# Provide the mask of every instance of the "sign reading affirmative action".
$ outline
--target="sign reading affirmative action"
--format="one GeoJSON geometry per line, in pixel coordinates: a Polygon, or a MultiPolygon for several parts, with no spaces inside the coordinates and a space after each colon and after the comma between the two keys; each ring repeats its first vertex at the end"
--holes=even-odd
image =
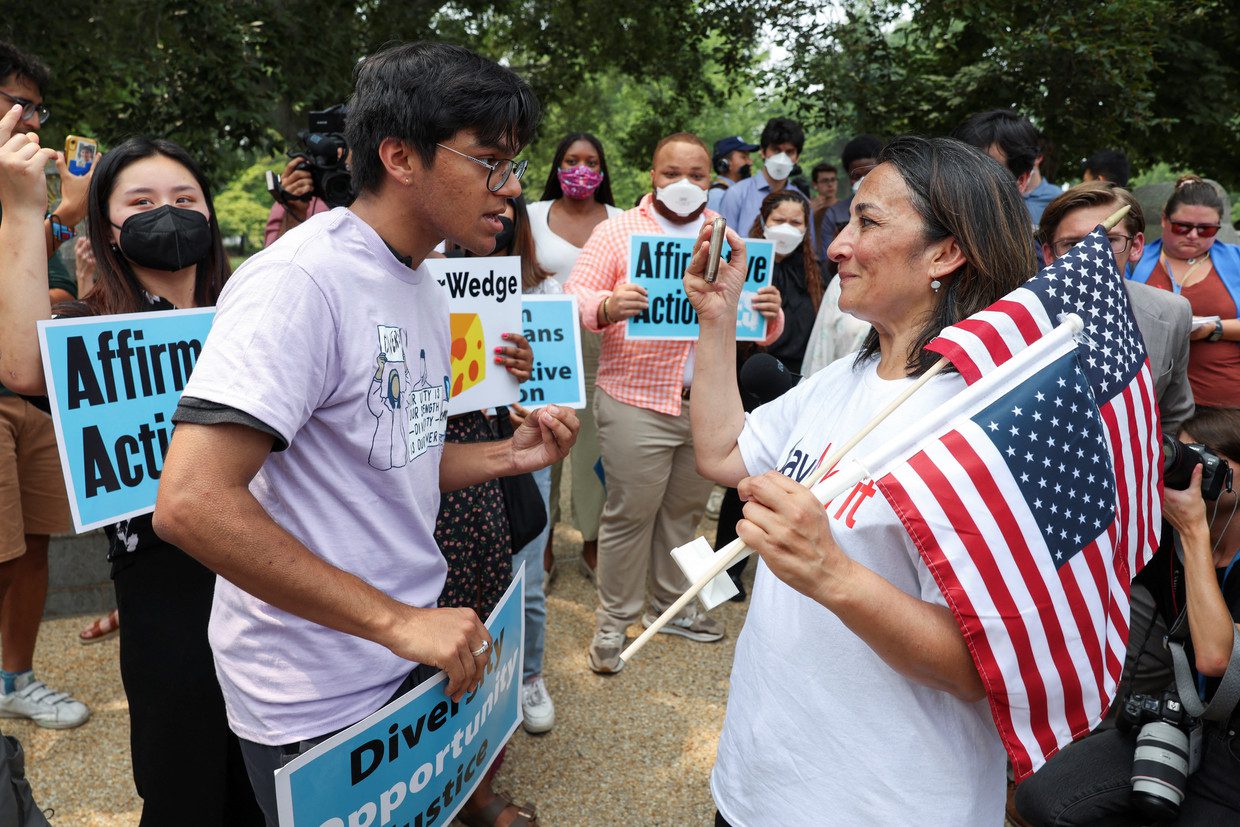
{"type": "MultiPolygon", "coordinates": [[[[626,322],[626,337],[630,339],[697,340],[700,331],[697,316],[683,288],[683,274],[693,254],[697,236],[635,235],[630,238],[630,250],[627,280],[646,289],[649,302],[647,309],[626,322]]],[[[771,242],[760,239],[745,239],[748,256],[748,270],[738,306],[737,341],[760,341],[766,337],[766,319],[753,308],[752,301],[758,290],[771,284],[774,261],[774,248],[771,242]]],[[[730,253],[725,242],[724,258],[730,253]]]]}
{"type": "Polygon", "coordinates": [[[152,511],[172,428],[172,416],[206,339],[216,311],[212,308],[38,321],[44,372],[75,529],[80,532],[152,511]]]}
{"type": "Polygon", "coordinates": [[[522,719],[520,696],[524,633],[524,569],[523,565],[486,623],[494,641],[483,682],[457,703],[444,695],[448,677],[442,672],[351,727],[326,740],[276,773],[275,780],[280,827],[359,827],[389,825],[420,827],[449,824],[481,780],[522,719]]]}
{"type": "Polygon", "coordinates": [[[578,332],[578,313],[576,297],[571,295],[536,295],[522,297],[523,334],[531,345],[534,359],[531,378],[520,386],[520,404],[530,407],[539,407],[552,404],[581,409],[585,407],[586,401],[581,344],[578,332]]]}
{"type": "Polygon", "coordinates": [[[514,403],[519,397],[518,381],[502,366],[494,362],[495,348],[506,346],[502,334],[521,332],[521,270],[519,256],[428,259],[423,264],[448,292],[451,317],[451,360],[452,374],[448,415],[453,415],[514,403]]]}

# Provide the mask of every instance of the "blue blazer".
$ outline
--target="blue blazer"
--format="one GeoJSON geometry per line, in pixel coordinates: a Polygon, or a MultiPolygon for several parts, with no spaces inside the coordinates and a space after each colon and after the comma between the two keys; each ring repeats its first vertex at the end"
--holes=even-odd
{"type": "MultiPolygon", "coordinates": [[[[1212,263],[1240,312],[1240,245],[1234,245],[1216,241],[1210,249],[1212,263]]],[[[1161,239],[1147,244],[1141,259],[1128,275],[1128,278],[1141,283],[1146,283],[1159,261],[1162,249],[1161,239]]]]}

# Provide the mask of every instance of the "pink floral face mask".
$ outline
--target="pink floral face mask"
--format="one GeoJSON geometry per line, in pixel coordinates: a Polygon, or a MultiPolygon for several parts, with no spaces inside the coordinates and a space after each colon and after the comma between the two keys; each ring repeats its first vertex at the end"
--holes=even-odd
{"type": "Polygon", "coordinates": [[[571,199],[582,200],[590,198],[603,181],[605,175],[600,171],[592,169],[584,164],[579,164],[573,167],[557,169],[557,173],[564,195],[571,199]]]}

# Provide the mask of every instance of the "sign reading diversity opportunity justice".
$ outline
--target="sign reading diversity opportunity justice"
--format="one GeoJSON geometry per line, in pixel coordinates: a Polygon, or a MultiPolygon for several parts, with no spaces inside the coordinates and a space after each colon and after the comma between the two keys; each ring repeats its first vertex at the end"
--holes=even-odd
{"type": "Polygon", "coordinates": [[[75,528],[81,532],[152,511],[172,428],[172,417],[214,319],[214,307],[71,319],[44,320],[37,324],[53,422],[75,528]]]}
{"type": "Polygon", "coordinates": [[[481,780],[522,719],[520,695],[524,634],[524,564],[486,622],[493,640],[484,680],[457,703],[444,695],[448,677],[442,672],[348,729],[336,734],[276,772],[275,779],[280,827],[377,827],[388,824],[421,827],[449,824],[481,780]]]}
{"type": "Polygon", "coordinates": [[[552,404],[575,408],[584,408],[586,403],[581,344],[578,334],[578,313],[576,296],[567,295],[537,295],[523,297],[522,306],[523,334],[531,345],[534,359],[531,378],[520,386],[520,403],[531,408],[552,404]]]}
{"type": "Polygon", "coordinates": [[[452,376],[448,412],[450,416],[512,403],[519,398],[518,381],[502,366],[494,362],[495,348],[508,345],[501,335],[521,331],[521,270],[519,256],[429,259],[423,263],[431,274],[448,292],[451,317],[451,358],[452,376]]]}
{"type": "MultiPolygon", "coordinates": [[[[697,236],[635,235],[630,238],[628,281],[646,288],[649,303],[647,309],[627,321],[626,337],[630,339],[695,340],[700,336],[697,316],[683,288],[682,277],[694,251],[697,236]]],[[[774,247],[771,242],[759,239],[745,239],[748,256],[748,270],[738,306],[737,341],[762,341],[766,335],[766,319],[753,308],[752,301],[758,290],[772,283],[774,247]]],[[[723,256],[727,258],[730,248],[725,243],[723,256]]]]}

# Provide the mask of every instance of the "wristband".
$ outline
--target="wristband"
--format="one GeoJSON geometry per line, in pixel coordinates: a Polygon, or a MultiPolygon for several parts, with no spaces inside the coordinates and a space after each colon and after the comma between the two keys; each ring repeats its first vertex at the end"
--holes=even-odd
{"type": "Polygon", "coordinates": [[[603,315],[604,322],[607,324],[611,324],[612,322],[608,313],[607,304],[611,296],[604,298],[601,306],[603,315]]]}
{"type": "Polygon", "coordinates": [[[54,213],[50,213],[47,217],[50,223],[53,240],[59,243],[62,243],[72,238],[76,235],[76,230],[71,226],[64,225],[60,220],[59,216],[54,213]]]}

